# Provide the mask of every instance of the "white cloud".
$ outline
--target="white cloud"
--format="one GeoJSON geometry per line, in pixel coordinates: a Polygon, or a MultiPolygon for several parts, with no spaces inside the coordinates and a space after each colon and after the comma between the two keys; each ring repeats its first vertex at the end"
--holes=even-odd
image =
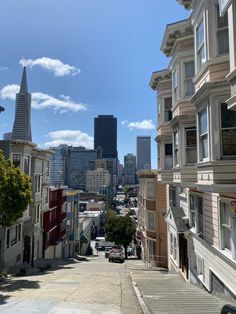
{"type": "Polygon", "coordinates": [[[128,120],[123,120],[125,121],[121,121],[121,125],[124,126],[128,123],[128,120]]]}
{"type": "Polygon", "coordinates": [[[137,129],[141,129],[146,130],[155,129],[155,125],[153,124],[152,120],[144,120],[140,122],[139,121],[135,122],[132,122],[127,125],[127,128],[131,129],[129,130],[137,129]]]}
{"type": "Polygon", "coordinates": [[[34,60],[30,59],[22,59],[18,62],[23,66],[28,66],[31,68],[35,66],[39,66],[48,71],[53,73],[56,76],[66,76],[70,75],[74,76],[80,73],[80,69],[77,68],[68,64],[63,63],[62,61],[58,59],[54,59],[46,57],[42,57],[34,60]]]}
{"type": "MultiPolygon", "coordinates": [[[[31,94],[32,98],[32,108],[39,109],[45,109],[50,108],[54,110],[55,112],[64,113],[70,111],[72,112],[85,111],[87,110],[87,106],[85,104],[74,102],[69,96],[65,96],[61,97],[63,99],[56,98],[47,94],[46,94],[39,92],[35,92],[31,94]]],[[[7,85],[0,90],[0,98],[2,99],[6,99],[15,100],[15,95],[19,92],[20,86],[15,84],[11,84],[13,85],[7,85]]]]}
{"type": "Polygon", "coordinates": [[[47,137],[51,137],[51,141],[46,142],[44,145],[46,147],[53,147],[57,146],[61,144],[64,144],[76,146],[83,146],[87,148],[88,149],[92,149],[93,147],[94,139],[86,133],[82,132],[79,130],[60,130],[56,131],[48,132],[47,137]]]}
{"type": "Polygon", "coordinates": [[[0,72],[3,72],[8,70],[8,67],[4,66],[6,67],[0,66],[0,72]]]}

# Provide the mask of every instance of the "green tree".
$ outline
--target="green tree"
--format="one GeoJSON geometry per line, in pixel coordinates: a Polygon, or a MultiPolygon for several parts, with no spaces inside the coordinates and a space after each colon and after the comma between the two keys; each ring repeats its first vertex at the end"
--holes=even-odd
{"type": "Polygon", "coordinates": [[[0,152],[0,225],[7,227],[11,226],[14,222],[22,216],[24,211],[27,207],[31,201],[32,194],[31,189],[31,178],[27,175],[21,172],[19,168],[15,167],[10,160],[5,160],[1,151],[0,152]]]}
{"type": "Polygon", "coordinates": [[[127,216],[115,216],[110,218],[105,226],[105,230],[106,240],[109,241],[113,242],[117,245],[123,245],[125,250],[125,259],[127,259],[127,248],[130,243],[132,240],[135,233],[136,228],[135,227],[132,220],[129,215],[125,215],[127,216]]]}

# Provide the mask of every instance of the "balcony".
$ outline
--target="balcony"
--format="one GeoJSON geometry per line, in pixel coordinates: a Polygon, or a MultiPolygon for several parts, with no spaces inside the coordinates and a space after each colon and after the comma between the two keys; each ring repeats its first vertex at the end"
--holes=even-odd
{"type": "Polygon", "coordinates": [[[191,188],[196,187],[197,177],[197,168],[194,166],[185,166],[187,167],[182,167],[173,169],[173,183],[180,183],[182,187],[189,187],[191,188]]]}
{"type": "Polygon", "coordinates": [[[222,160],[220,161],[214,161],[202,163],[197,164],[197,187],[199,191],[220,192],[235,192],[236,184],[236,160],[222,160]]]}

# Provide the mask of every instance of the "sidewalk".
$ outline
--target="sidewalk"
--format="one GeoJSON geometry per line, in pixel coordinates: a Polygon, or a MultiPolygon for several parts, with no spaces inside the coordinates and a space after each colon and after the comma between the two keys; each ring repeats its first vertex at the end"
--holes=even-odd
{"type": "Polygon", "coordinates": [[[135,291],[138,298],[144,314],[174,314],[219,314],[223,305],[228,302],[210,294],[206,291],[196,286],[187,283],[177,274],[170,274],[168,271],[160,270],[151,271],[146,268],[143,261],[135,260],[127,261],[126,264],[127,269],[131,271],[129,274],[135,291]]]}

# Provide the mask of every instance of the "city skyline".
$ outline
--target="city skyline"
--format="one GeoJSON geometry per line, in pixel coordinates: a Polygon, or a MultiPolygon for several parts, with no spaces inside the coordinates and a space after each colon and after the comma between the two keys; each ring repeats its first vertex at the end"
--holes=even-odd
{"type": "Polygon", "coordinates": [[[169,59],[164,58],[159,51],[161,36],[167,22],[171,23],[175,20],[185,18],[188,14],[174,0],[168,0],[165,6],[172,5],[174,10],[163,10],[164,5],[152,0],[149,4],[123,1],[117,3],[105,0],[100,1],[98,6],[96,1],[90,0],[85,3],[81,1],[71,1],[70,5],[64,0],[59,4],[55,1],[47,1],[43,0],[39,3],[20,3],[14,0],[9,3],[1,3],[0,24],[2,30],[9,30],[1,32],[0,73],[0,106],[6,109],[1,113],[0,138],[5,133],[12,131],[15,107],[15,99],[22,73],[22,66],[27,66],[28,90],[32,95],[32,141],[42,147],[56,146],[62,143],[77,146],[81,145],[89,148],[93,148],[93,120],[98,114],[114,115],[117,119],[119,160],[122,161],[125,154],[135,152],[136,137],[142,135],[150,135],[152,140],[152,165],[156,168],[156,146],[154,141],[156,121],[155,116],[156,111],[155,98],[152,91],[148,85],[152,72],[155,68],[166,67],[169,59]],[[157,33],[153,32],[153,24],[161,29],[157,33]],[[55,19],[51,18],[52,12],[55,19]],[[38,18],[43,15],[44,19],[38,18]]]}

